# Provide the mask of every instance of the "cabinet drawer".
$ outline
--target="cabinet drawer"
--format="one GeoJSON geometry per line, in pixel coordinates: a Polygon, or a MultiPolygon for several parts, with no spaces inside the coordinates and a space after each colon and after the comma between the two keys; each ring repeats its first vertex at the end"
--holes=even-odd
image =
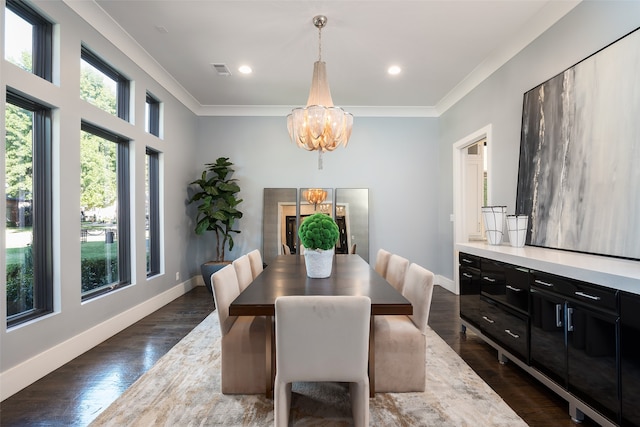
{"type": "Polygon", "coordinates": [[[481,259],[482,287],[482,292],[487,295],[496,297],[505,295],[505,265],[496,261],[485,259],[481,259]]]}
{"type": "Polygon", "coordinates": [[[469,322],[478,327],[480,326],[480,270],[473,268],[466,268],[461,266],[459,269],[460,287],[459,303],[460,305],[460,316],[469,322]]]}
{"type": "Polygon", "coordinates": [[[473,268],[480,269],[480,257],[460,252],[459,255],[459,263],[461,267],[469,267],[473,268]]]}
{"type": "Polygon", "coordinates": [[[617,290],[562,277],[540,272],[534,272],[531,285],[549,291],[557,293],[569,299],[583,303],[586,303],[594,309],[603,310],[611,312],[618,312],[617,296],[617,290]]]}
{"type": "Polygon", "coordinates": [[[529,352],[528,325],[528,317],[520,314],[488,298],[481,297],[481,329],[483,333],[511,352],[523,361],[528,363],[529,352]]]}

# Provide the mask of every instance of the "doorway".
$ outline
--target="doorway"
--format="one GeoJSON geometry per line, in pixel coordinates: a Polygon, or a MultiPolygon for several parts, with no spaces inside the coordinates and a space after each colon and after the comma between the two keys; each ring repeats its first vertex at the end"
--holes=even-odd
{"type": "Polygon", "coordinates": [[[454,261],[454,279],[455,287],[452,291],[459,295],[458,252],[455,248],[455,244],[485,239],[480,207],[491,204],[491,158],[492,124],[486,126],[456,142],[453,146],[453,195],[454,249],[453,253],[454,261]]]}
{"type": "Polygon", "coordinates": [[[463,177],[462,195],[463,199],[462,211],[464,216],[464,228],[463,241],[472,241],[485,240],[484,225],[481,213],[481,208],[487,205],[487,188],[486,137],[468,146],[463,150],[464,162],[462,173],[463,177]]]}

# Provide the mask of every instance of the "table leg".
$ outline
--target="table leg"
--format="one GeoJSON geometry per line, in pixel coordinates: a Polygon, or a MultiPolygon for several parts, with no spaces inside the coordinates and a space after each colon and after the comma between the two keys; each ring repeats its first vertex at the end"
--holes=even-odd
{"type": "Polygon", "coordinates": [[[265,316],[266,324],[266,348],[265,354],[266,390],[265,394],[267,398],[273,398],[273,392],[275,373],[275,330],[274,332],[275,325],[273,321],[273,316],[265,316]]]}
{"type": "Polygon", "coordinates": [[[374,318],[373,314],[370,318],[369,347],[369,380],[370,394],[370,398],[375,398],[375,347],[374,324],[374,318]]]}

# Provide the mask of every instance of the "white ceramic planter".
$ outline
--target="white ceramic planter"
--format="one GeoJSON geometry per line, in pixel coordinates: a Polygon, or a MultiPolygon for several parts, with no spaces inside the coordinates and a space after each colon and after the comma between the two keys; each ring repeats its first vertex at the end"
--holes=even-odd
{"type": "Polygon", "coordinates": [[[511,246],[516,247],[523,247],[525,244],[528,222],[528,215],[508,215],[506,218],[507,224],[507,228],[510,242],[511,246]]]}
{"type": "Polygon", "coordinates": [[[492,245],[501,245],[503,238],[504,224],[506,213],[506,206],[486,206],[481,208],[484,221],[485,229],[488,242],[492,245]]]}
{"type": "Polygon", "coordinates": [[[331,275],[333,262],[334,250],[333,248],[329,250],[317,250],[305,249],[304,252],[306,270],[308,278],[326,278],[331,275]]]}

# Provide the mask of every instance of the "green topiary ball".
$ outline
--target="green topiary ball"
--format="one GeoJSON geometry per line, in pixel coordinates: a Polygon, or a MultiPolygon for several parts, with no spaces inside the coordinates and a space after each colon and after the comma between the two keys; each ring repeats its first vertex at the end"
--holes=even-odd
{"type": "Polygon", "coordinates": [[[298,230],[298,234],[303,246],[308,249],[317,249],[328,250],[333,248],[338,240],[339,234],[339,229],[335,221],[328,215],[321,213],[316,213],[303,220],[298,230]]]}

